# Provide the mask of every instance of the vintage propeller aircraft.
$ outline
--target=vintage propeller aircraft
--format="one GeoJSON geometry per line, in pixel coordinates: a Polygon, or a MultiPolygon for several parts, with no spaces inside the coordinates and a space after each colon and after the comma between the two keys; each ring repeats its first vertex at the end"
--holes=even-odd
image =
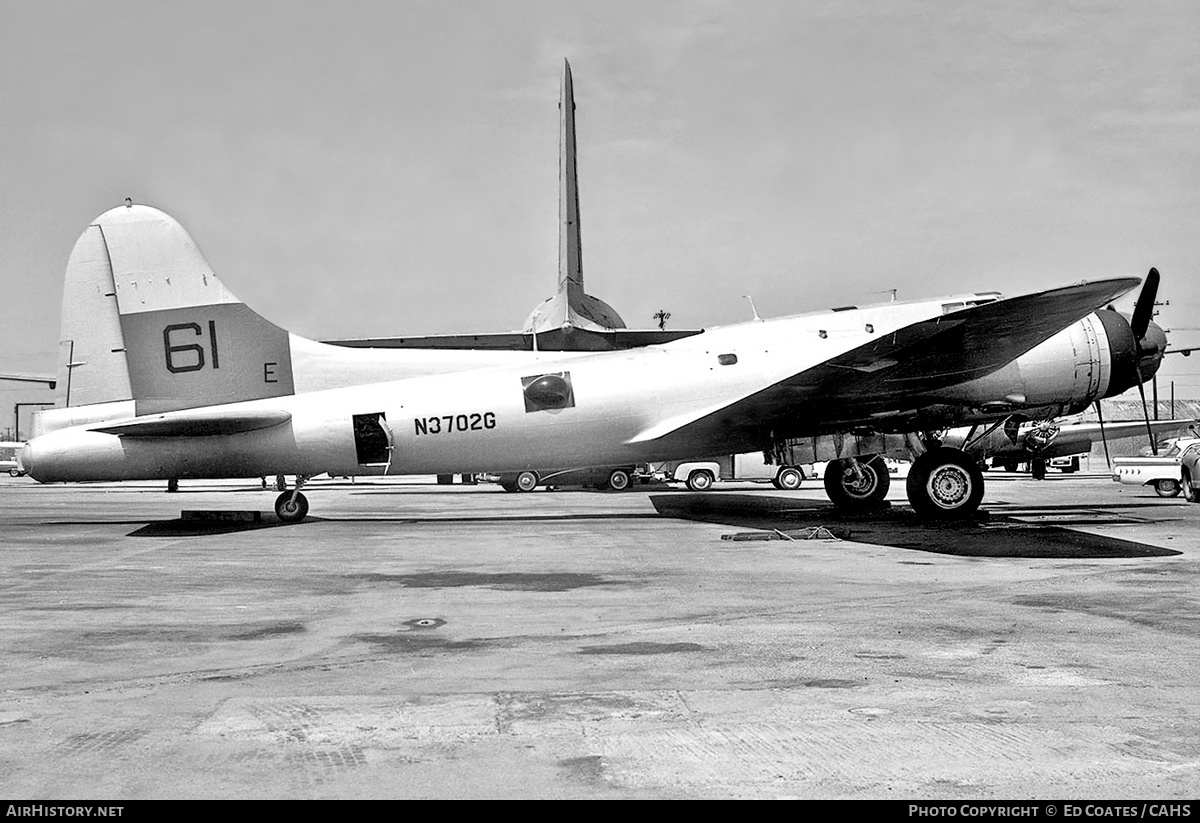
{"type": "MultiPolygon", "coordinates": [[[[812,437],[867,444],[861,433],[903,434],[916,457],[908,485],[909,500],[920,513],[935,518],[965,517],[976,511],[983,494],[982,472],[962,450],[925,443],[914,433],[956,425],[1002,421],[1016,411],[1067,414],[1149,379],[1166,345],[1161,329],[1100,308],[1138,284],[1136,277],[1101,280],[1003,299],[992,293],[841,309],[720,327],[645,348],[600,352],[359,350],[303,340],[260,317],[225,288],[181,225],[157,209],[128,203],[103,214],[87,229],[72,252],[64,295],[63,346],[68,358],[58,382],[72,405],[42,413],[40,432],[21,452],[22,468],[42,482],[297,475],[298,483],[275,501],[282,520],[301,521],[309,509],[300,487],[314,474],[445,474],[476,470],[516,471],[553,465],[604,466],[769,449],[788,438],[812,437]]],[[[870,464],[870,453],[848,449],[840,455],[851,469],[870,464]]]]}

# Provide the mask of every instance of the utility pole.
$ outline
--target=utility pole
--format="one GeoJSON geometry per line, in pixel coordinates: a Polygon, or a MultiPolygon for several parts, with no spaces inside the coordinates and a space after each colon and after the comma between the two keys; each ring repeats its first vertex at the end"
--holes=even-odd
{"type": "Polygon", "coordinates": [[[652,317],[658,321],[658,326],[660,330],[665,330],[665,321],[671,317],[671,313],[663,309],[659,309],[652,317]]]}

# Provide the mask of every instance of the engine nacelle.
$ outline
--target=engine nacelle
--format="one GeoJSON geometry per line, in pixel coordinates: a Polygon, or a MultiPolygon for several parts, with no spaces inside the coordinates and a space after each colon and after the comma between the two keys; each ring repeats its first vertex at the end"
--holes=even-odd
{"type": "Polygon", "coordinates": [[[1143,342],[1136,341],[1127,318],[1114,310],[1100,310],[1070,326],[999,370],[981,378],[939,392],[932,401],[938,403],[960,404],[977,410],[972,419],[994,418],[1006,413],[1037,409],[1040,415],[1053,416],[1076,413],[1085,409],[1097,400],[1120,394],[1153,376],[1161,360],[1166,341],[1161,329],[1152,322],[1143,342]]]}

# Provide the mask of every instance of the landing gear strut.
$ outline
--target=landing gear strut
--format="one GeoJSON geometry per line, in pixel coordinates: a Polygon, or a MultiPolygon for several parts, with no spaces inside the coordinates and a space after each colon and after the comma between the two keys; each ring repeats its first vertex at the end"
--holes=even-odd
{"type": "Polygon", "coordinates": [[[984,488],[982,472],[974,460],[960,450],[946,447],[937,447],[915,458],[907,479],[907,495],[914,510],[920,515],[931,519],[950,520],[967,518],[974,514],[982,499],[984,488]]]}
{"type": "Polygon", "coordinates": [[[297,475],[294,489],[290,491],[285,491],[276,498],[274,506],[277,517],[285,523],[297,523],[303,520],[309,512],[309,505],[307,499],[299,490],[309,478],[297,475]]]}
{"type": "Polygon", "coordinates": [[[827,496],[836,507],[849,511],[859,511],[878,506],[885,497],[890,487],[890,478],[885,460],[881,455],[875,455],[865,460],[856,460],[852,458],[837,459],[828,463],[823,480],[827,496]]]}

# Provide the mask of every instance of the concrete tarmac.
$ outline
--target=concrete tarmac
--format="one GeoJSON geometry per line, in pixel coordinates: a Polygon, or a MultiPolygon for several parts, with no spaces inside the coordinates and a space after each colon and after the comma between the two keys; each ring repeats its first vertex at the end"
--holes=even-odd
{"type": "Polygon", "coordinates": [[[703,495],[657,486],[620,493],[568,491],[509,494],[495,486],[449,487],[408,479],[311,482],[312,514],[302,525],[278,525],[260,483],[183,481],[179,494],[165,494],[165,483],[41,487],[26,479],[0,479],[0,796],[28,799],[255,798],[663,798],[1186,799],[1200,793],[1200,507],[1094,476],[1029,477],[990,471],[982,524],[931,529],[913,521],[897,481],[891,510],[849,522],[835,516],[817,482],[791,493],[749,484],[723,484],[703,495]],[[262,522],[180,519],[182,510],[262,511],[262,522]],[[820,525],[849,539],[802,539],[820,525]]]}

